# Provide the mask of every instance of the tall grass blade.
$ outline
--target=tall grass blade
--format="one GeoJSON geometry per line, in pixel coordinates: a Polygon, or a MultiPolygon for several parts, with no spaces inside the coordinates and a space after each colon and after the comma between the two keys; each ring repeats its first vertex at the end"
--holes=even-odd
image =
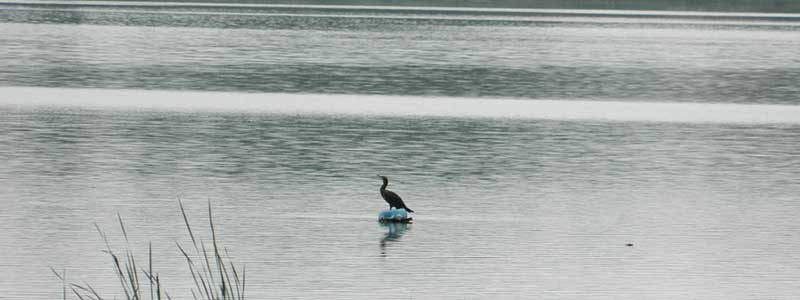
{"type": "Polygon", "coordinates": [[[98,223],[94,223],[94,225],[99,234],[103,240],[105,245],[106,245],[108,252],[112,252],[110,248],[110,245],[108,241],[107,237],[103,231],[101,230],[97,224],[98,223]]]}
{"type": "MultiPolygon", "coordinates": [[[[223,299],[227,299],[227,295],[228,289],[226,286],[226,282],[224,272],[224,265],[221,258],[218,245],[216,236],[216,232],[213,221],[211,201],[212,200],[208,199],[208,211],[209,223],[211,231],[212,237],[212,242],[214,253],[214,257],[216,261],[216,266],[219,274],[220,286],[220,291],[223,299]]],[[[213,280],[213,276],[211,279],[213,280]]]]}
{"type": "Polygon", "coordinates": [[[149,281],[150,293],[150,299],[153,300],[154,298],[154,282],[152,277],[153,271],[152,250],[152,242],[149,243],[148,252],[148,272],[147,276],[149,281]]]}
{"type": "Polygon", "coordinates": [[[186,252],[180,245],[177,241],[176,243],[177,247],[181,251],[182,255],[186,258],[189,269],[191,274],[192,274],[195,284],[198,288],[198,292],[199,290],[199,283],[196,276],[193,263],[190,256],[186,252]]]}
{"type": "Polygon", "coordinates": [[[242,278],[241,299],[244,299],[245,287],[246,279],[245,275],[247,274],[245,272],[246,270],[244,265],[242,268],[242,278]]]}
{"type": "MultiPolygon", "coordinates": [[[[231,263],[230,266],[233,274],[235,286],[236,295],[239,299],[243,299],[242,296],[240,288],[240,279],[238,273],[236,269],[235,264],[231,263]]],[[[232,260],[228,251],[226,247],[224,250],[227,258],[229,262],[230,262],[234,261],[232,260]]]]}
{"type": "Polygon", "coordinates": [[[74,289],[76,288],[71,288],[71,289],[76,296],[81,300],[85,300],[84,299],[81,295],[77,290],[74,289]]]}
{"type": "Polygon", "coordinates": [[[208,284],[209,286],[212,290],[211,295],[215,297],[208,299],[217,299],[219,298],[215,288],[213,286],[214,279],[213,274],[213,269],[211,268],[209,258],[206,249],[205,244],[204,245],[201,241],[201,247],[203,252],[203,256],[206,264],[206,270],[208,278],[208,284]]]}
{"type": "Polygon", "coordinates": [[[240,280],[236,269],[234,264],[231,264],[231,268],[234,276],[235,289],[237,293],[237,295],[239,299],[243,299],[242,296],[242,294],[240,288],[240,280]]]}
{"type": "Polygon", "coordinates": [[[215,299],[217,298],[212,297],[213,293],[212,293],[210,284],[206,284],[203,277],[202,278],[202,274],[199,278],[203,286],[209,300],[215,299]]]}
{"type": "Polygon", "coordinates": [[[198,250],[198,246],[195,238],[192,231],[184,208],[182,204],[182,202],[179,197],[179,204],[182,215],[186,225],[187,229],[196,251],[198,250]]]}
{"type": "Polygon", "coordinates": [[[118,219],[120,226],[121,230],[126,241],[127,244],[128,240],[128,237],[120,214],[118,212],[118,219]]]}
{"type": "Polygon", "coordinates": [[[224,282],[226,289],[226,291],[224,296],[226,296],[232,299],[236,299],[236,294],[234,293],[230,279],[230,276],[227,265],[223,263],[221,263],[222,273],[224,276],[224,282]]]}
{"type": "Polygon", "coordinates": [[[90,291],[93,296],[94,294],[95,299],[102,299],[102,298],[96,291],[96,290],[91,287],[92,286],[87,283],[84,283],[86,287],[90,291]]]}
{"type": "Polygon", "coordinates": [[[93,300],[100,299],[99,296],[95,297],[92,295],[91,291],[87,288],[76,284],[72,284],[71,287],[73,289],[77,288],[78,289],[82,291],[82,292],[86,294],[84,296],[88,298],[93,300]]]}
{"type": "Polygon", "coordinates": [[[131,299],[131,296],[127,288],[125,281],[125,276],[122,270],[122,266],[121,266],[118,258],[117,255],[112,252],[110,254],[112,257],[117,272],[117,276],[120,281],[120,284],[126,296],[126,299],[131,299]]]}
{"type": "Polygon", "coordinates": [[[160,279],[158,275],[156,275],[156,288],[158,299],[159,300],[161,299],[161,292],[160,279]]]}
{"type": "MultiPolygon", "coordinates": [[[[49,268],[58,279],[64,281],[65,279],[65,277],[64,277],[60,274],[51,266],[49,266],[49,268]]],[[[65,273],[65,270],[64,271],[65,273]]]]}
{"type": "Polygon", "coordinates": [[[128,276],[128,280],[130,283],[130,287],[134,296],[134,299],[138,300],[142,300],[140,280],[139,279],[139,274],[137,265],[132,251],[128,250],[127,253],[128,267],[125,268],[129,270],[128,276]]]}
{"type": "Polygon", "coordinates": [[[62,296],[63,300],[66,300],[66,285],[67,287],[66,278],[66,270],[63,270],[63,275],[61,275],[51,266],[49,266],[50,269],[57,278],[62,281],[62,296]]]}
{"type": "Polygon", "coordinates": [[[132,296],[131,300],[141,300],[139,285],[136,267],[135,263],[132,256],[129,252],[127,260],[127,263],[125,267],[126,268],[127,280],[132,296]]]}

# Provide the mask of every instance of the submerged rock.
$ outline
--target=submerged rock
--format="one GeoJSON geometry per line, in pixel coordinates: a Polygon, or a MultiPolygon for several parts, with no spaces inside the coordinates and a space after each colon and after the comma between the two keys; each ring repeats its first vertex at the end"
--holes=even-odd
{"type": "Polygon", "coordinates": [[[413,219],[407,215],[409,214],[403,209],[392,209],[380,211],[378,217],[379,221],[384,222],[408,222],[413,219]]]}

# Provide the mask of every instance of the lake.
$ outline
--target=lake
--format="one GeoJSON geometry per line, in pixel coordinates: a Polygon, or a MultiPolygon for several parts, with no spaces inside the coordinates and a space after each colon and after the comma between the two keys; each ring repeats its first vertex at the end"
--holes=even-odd
{"type": "Polygon", "coordinates": [[[659,12],[242,4],[168,4],[129,2],[4,2],[0,4],[0,148],[0,299],[61,299],[62,283],[48,269],[65,270],[69,282],[89,283],[105,296],[123,298],[95,223],[108,234],[115,251],[127,245],[116,221],[124,220],[131,250],[144,259],[152,241],[154,264],[167,291],[176,299],[191,298],[192,279],[176,243],[191,245],[179,207],[180,198],[198,238],[209,241],[207,204],[211,202],[218,237],[236,263],[247,267],[247,297],[257,299],[522,299],[794,299],[800,292],[800,222],[800,84],[800,14],[659,12]],[[380,225],[375,218],[387,205],[379,196],[380,175],[390,176],[390,186],[415,212],[413,224],[380,225]]]}

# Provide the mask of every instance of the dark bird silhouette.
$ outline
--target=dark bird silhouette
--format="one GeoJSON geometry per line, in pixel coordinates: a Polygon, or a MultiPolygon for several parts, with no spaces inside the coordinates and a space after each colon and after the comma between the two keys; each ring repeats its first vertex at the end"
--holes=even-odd
{"type": "Polygon", "coordinates": [[[407,207],[404,203],[400,196],[393,192],[386,189],[388,182],[388,178],[385,176],[377,175],[383,179],[383,184],[380,189],[380,193],[383,199],[389,204],[390,208],[400,208],[413,213],[414,211],[407,207]]]}

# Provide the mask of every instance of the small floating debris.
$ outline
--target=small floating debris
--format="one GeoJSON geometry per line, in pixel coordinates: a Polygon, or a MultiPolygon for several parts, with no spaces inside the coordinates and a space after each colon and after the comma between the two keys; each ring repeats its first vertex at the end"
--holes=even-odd
{"type": "Polygon", "coordinates": [[[633,243],[627,243],[626,246],[631,247],[635,246],[634,245],[633,243]]]}
{"type": "Polygon", "coordinates": [[[379,212],[378,219],[381,222],[393,222],[408,223],[413,220],[408,214],[406,210],[402,209],[391,209],[389,210],[384,210],[379,212]]]}

